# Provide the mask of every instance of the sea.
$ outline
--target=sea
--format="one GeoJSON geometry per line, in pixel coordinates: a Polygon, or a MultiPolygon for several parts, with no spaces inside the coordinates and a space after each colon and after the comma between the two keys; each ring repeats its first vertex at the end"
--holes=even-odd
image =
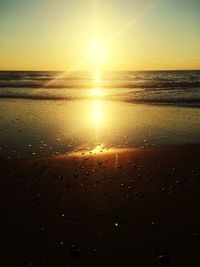
{"type": "Polygon", "coordinates": [[[44,71],[0,71],[0,98],[13,98],[45,100],[68,100],[95,97],[102,97],[106,99],[119,100],[134,103],[142,103],[151,104],[185,106],[196,107],[200,107],[200,71],[140,71],[102,72],[98,71],[90,72],[66,72],[44,71]]]}

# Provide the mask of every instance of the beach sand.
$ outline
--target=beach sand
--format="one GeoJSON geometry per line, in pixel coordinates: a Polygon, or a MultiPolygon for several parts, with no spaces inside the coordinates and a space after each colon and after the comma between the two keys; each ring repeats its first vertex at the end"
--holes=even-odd
{"type": "Polygon", "coordinates": [[[186,266],[200,266],[200,203],[199,199],[200,177],[200,145],[180,145],[178,146],[164,146],[160,148],[146,148],[120,149],[110,150],[96,154],[73,153],[69,155],[28,157],[20,159],[1,160],[0,172],[1,182],[0,190],[1,200],[1,266],[110,266],[137,266],[186,266]]]}

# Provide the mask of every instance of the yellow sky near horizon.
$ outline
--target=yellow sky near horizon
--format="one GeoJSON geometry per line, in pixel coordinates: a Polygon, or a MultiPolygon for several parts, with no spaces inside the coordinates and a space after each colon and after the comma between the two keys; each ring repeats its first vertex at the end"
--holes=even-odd
{"type": "Polygon", "coordinates": [[[0,70],[70,70],[74,71],[95,70],[156,70],[187,69],[200,69],[200,3],[195,0],[188,1],[184,0],[143,0],[139,1],[133,0],[100,1],[96,0],[77,0],[73,1],[63,0],[49,0],[39,1],[21,0],[17,1],[10,0],[0,3],[0,70]]]}

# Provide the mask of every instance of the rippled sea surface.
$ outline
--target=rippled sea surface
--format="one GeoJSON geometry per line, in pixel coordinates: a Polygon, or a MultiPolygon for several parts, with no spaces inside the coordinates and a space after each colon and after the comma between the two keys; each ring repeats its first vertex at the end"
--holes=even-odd
{"type": "Polygon", "coordinates": [[[200,106],[200,71],[161,71],[117,72],[59,72],[18,72],[0,72],[0,98],[13,98],[36,99],[61,100],[78,99],[94,97],[103,97],[107,99],[116,99],[133,103],[164,104],[171,105],[200,106]]]}

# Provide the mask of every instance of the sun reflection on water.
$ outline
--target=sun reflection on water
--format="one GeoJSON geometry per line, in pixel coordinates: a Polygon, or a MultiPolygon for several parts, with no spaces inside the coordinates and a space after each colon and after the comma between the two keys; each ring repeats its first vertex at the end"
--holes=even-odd
{"type": "Polygon", "coordinates": [[[93,81],[95,85],[99,85],[98,84],[102,83],[102,72],[100,71],[95,71],[93,75],[93,81]]]}
{"type": "Polygon", "coordinates": [[[93,88],[93,90],[92,88],[90,92],[91,96],[98,97],[96,98],[101,97],[105,96],[105,94],[102,88],[93,88]]]}
{"type": "Polygon", "coordinates": [[[102,84],[102,72],[100,71],[95,71],[92,76],[92,81],[91,79],[92,86],[92,90],[91,88],[89,93],[91,97],[92,96],[93,98],[97,98],[105,96],[105,93],[102,87],[101,88],[102,84]]]}

